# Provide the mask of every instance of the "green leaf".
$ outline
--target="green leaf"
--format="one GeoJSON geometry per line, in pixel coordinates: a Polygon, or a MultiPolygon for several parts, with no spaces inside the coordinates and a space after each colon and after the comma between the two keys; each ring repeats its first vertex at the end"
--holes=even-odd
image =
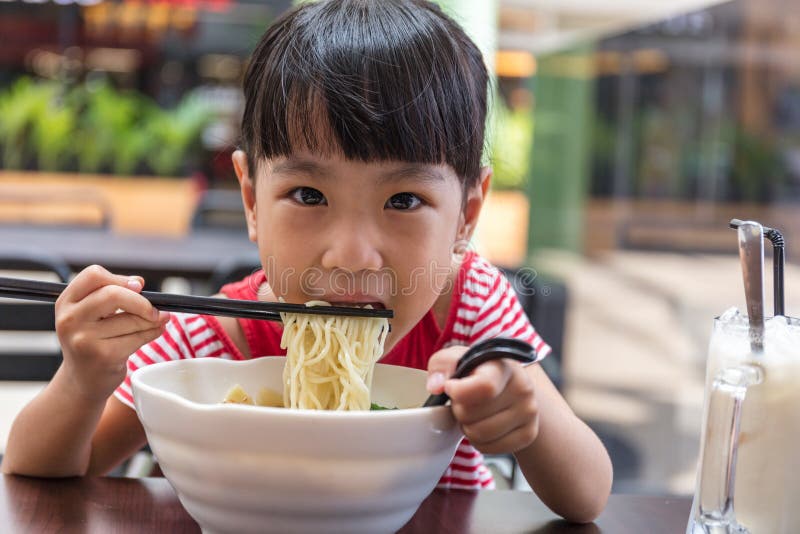
{"type": "Polygon", "coordinates": [[[393,407],[395,408],[391,408],[385,407],[375,403],[371,403],[370,409],[371,411],[392,410],[396,410],[399,408],[393,407]]]}

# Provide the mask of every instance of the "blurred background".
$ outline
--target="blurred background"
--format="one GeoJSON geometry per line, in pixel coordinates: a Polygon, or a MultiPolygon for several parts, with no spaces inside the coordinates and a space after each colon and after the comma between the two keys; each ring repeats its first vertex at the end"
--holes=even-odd
{"type": "MultiPolygon", "coordinates": [[[[705,353],[713,316],[744,301],[734,233],[727,225],[731,218],[754,219],[781,230],[786,238],[786,311],[800,315],[800,82],[800,2],[785,0],[442,0],[442,4],[477,41],[496,80],[486,159],[494,168],[493,188],[475,238],[475,248],[510,274],[535,325],[556,350],[546,367],[577,413],[596,430],[609,448],[615,468],[615,492],[691,494],[700,433],[705,353]]],[[[89,263],[101,263],[120,272],[147,272],[150,288],[210,294],[223,282],[254,269],[254,248],[246,239],[230,154],[236,145],[243,102],[239,85],[249,54],[268,24],[293,3],[288,0],[0,0],[0,268],[18,274],[46,270],[62,280],[89,263]]],[[[52,330],[52,324],[2,323],[16,313],[0,316],[0,448],[16,411],[41,388],[59,360],[52,334],[30,353],[33,330],[52,330]]],[[[523,488],[518,476],[507,483],[523,488]]]]}

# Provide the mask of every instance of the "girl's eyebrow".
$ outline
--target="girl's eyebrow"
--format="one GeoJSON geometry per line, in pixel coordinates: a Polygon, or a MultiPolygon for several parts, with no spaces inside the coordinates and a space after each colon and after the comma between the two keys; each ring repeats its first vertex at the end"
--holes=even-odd
{"type": "Polygon", "coordinates": [[[313,177],[326,176],[330,174],[326,168],[310,160],[306,160],[286,159],[274,165],[271,172],[279,174],[302,175],[313,177]]]}
{"type": "Polygon", "coordinates": [[[383,173],[377,180],[382,184],[388,182],[399,180],[409,180],[427,183],[436,184],[444,182],[445,178],[438,169],[425,164],[409,164],[383,173]]]}
{"type": "MultiPolygon", "coordinates": [[[[378,183],[382,185],[394,181],[415,181],[430,184],[441,184],[447,180],[437,168],[423,164],[409,163],[382,173],[377,178],[378,183]]],[[[301,175],[316,178],[325,178],[331,176],[331,172],[324,166],[310,160],[302,159],[286,159],[274,165],[272,172],[276,174],[301,175]]]]}

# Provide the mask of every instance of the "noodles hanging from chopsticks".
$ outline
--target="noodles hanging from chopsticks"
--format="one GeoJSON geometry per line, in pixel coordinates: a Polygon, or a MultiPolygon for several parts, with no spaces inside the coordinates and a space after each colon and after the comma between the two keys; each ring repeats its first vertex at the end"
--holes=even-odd
{"type": "MultiPolygon", "coordinates": [[[[375,362],[382,356],[389,328],[387,319],[282,313],[284,329],[280,347],[287,350],[286,362],[283,375],[284,386],[283,397],[285,407],[291,408],[329,410],[370,410],[370,390],[375,362]]],[[[329,305],[322,301],[312,301],[306,305],[329,305]]]]}

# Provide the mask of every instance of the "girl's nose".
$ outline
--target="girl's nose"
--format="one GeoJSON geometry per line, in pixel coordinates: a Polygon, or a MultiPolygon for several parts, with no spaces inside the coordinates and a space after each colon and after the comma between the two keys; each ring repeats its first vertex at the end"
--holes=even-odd
{"type": "Polygon", "coordinates": [[[322,267],[329,270],[339,269],[351,272],[356,272],[366,270],[380,270],[383,266],[383,258],[375,243],[376,240],[366,226],[350,225],[346,228],[341,224],[331,232],[328,246],[323,254],[321,261],[322,267]]]}

